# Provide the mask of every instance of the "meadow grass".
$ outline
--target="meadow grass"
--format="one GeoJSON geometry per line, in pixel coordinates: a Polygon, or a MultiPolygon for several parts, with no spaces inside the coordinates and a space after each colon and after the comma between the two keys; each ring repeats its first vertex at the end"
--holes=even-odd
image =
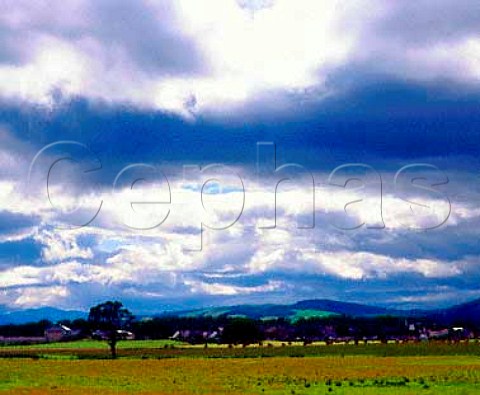
{"type": "MultiPolygon", "coordinates": [[[[122,341],[118,343],[118,355],[122,358],[135,358],[139,359],[154,358],[239,358],[284,357],[314,357],[359,355],[384,357],[397,356],[471,356],[480,357],[480,344],[476,342],[462,342],[458,343],[436,342],[395,344],[396,343],[383,344],[379,343],[363,344],[341,344],[327,345],[318,343],[304,346],[299,343],[264,342],[263,346],[253,345],[245,348],[241,346],[229,347],[225,345],[216,345],[210,344],[207,349],[202,345],[194,345],[168,340],[147,340],[143,341],[122,341]]],[[[69,356],[73,359],[90,359],[109,358],[109,350],[106,341],[84,340],[76,342],[69,342],[22,346],[10,346],[0,347],[0,358],[15,358],[22,357],[26,358],[65,357],[69,356]]]]}
{"type": "MultiPolygon", "coordinates": [[[[22,345],[6,346],[0,347],[0,350],[36,350],[65,349],[75,350],[82,349],[104,349],[106,342],[96,340],[86,339],[84,340],[66,342],[57,342],[37,344],[27,345],[22,345]]],[[[167,339],[168,340],[138,340],[118,341],[118,348],[132,348],[136,349],[153,348],[162,348],[166,346],[189,347],[188,343],[181,342],[167,339]]]]}
{"type": "Polygon", "coordinates": [[[0,359],[0,393],[19,394],[208,394],[360,394],[372,395],[383,394],[427,394],[468,395],[478,394],[480,382],[480,360],[473,356],[386,357],[370,356],[326,356],[322,358],[310,357],[302,358],[292,357],[226,359],[190,358],[147,360],[129,359],[107,360],[64,360],[0,359]]]}
{"type": "Polygon", "coordinates": [[[201,345],[194,346],[168,340],[124,341],[119,343],[119,360],[110,360],[107,344],[103,341],[84,340],[75,342],[9,347],[0,347],[0,393],[17,394],[224,394],[362,394],[370,395],[385,394],[426,394],[471,395],[480,393],[480,345],[476,342],[452,343],[441,342],[394,344],[340,344],[327,346],[320,343],[306,346],[273,342],[268,345],[230,348],[222,345],[210,346],[206,349],[201,345]]]}

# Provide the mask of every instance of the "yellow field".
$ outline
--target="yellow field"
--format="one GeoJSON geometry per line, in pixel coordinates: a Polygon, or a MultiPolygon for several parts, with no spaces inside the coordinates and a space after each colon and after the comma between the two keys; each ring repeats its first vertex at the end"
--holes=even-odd
{"type": "Polygon", "coordinates": [[[480,359],[470,356],[448,357],[406,357],[339,356],[306,358],[285,357],[232,359],[210,359],[192,358],[149,360],[124,359],[116,360],[58,360],[0,359],[0,393],[17,394],[218,394],[323,394],[327,393],[348,394],[455,394],[480,394],[480,359]]]}

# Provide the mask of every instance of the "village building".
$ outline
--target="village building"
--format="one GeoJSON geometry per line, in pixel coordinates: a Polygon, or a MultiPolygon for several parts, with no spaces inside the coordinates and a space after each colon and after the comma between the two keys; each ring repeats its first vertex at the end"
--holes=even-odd
{"type": "Polygon", "coordinates": [[[66,340],[70,338],[74,335],[74,332],[68,327],[64,325],[58,324],[52,326],[45,330],[45,337],[48,343],[49,342],[56,342],[66,340]]]}

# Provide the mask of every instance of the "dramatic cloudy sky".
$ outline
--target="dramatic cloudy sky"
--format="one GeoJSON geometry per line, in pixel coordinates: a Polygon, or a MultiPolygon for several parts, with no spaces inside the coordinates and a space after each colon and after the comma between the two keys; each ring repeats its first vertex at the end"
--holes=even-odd
{"type": "Polygon", "coordinates": [[[9,310],[48,306],[81,310],[108,298],[118,298],[137,313],[220,304],[290,302],[307,298],[327,298],[406,308],[444,306],[480,297],[480,163],[480,2],[471,0],[401,1],[385,0],[326,1],[314,0],[102,0],[36,1],[0,0],[0,307],[9,310]]]}

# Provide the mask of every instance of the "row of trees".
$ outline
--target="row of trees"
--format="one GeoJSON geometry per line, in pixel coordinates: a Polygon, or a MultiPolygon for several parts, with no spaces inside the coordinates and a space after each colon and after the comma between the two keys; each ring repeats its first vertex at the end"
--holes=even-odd
{"type": "MultiPolygon", "coordinates": [[[[45,330],[54,324],[48,320],[40,320],[42,321],[28,323],[24,324],[16,324],[0,325],[0,337],[40,337],[44,336],[45,330]]],[[[84,320],[74,321],[80,324],[87,322],[84,320]]]]}

